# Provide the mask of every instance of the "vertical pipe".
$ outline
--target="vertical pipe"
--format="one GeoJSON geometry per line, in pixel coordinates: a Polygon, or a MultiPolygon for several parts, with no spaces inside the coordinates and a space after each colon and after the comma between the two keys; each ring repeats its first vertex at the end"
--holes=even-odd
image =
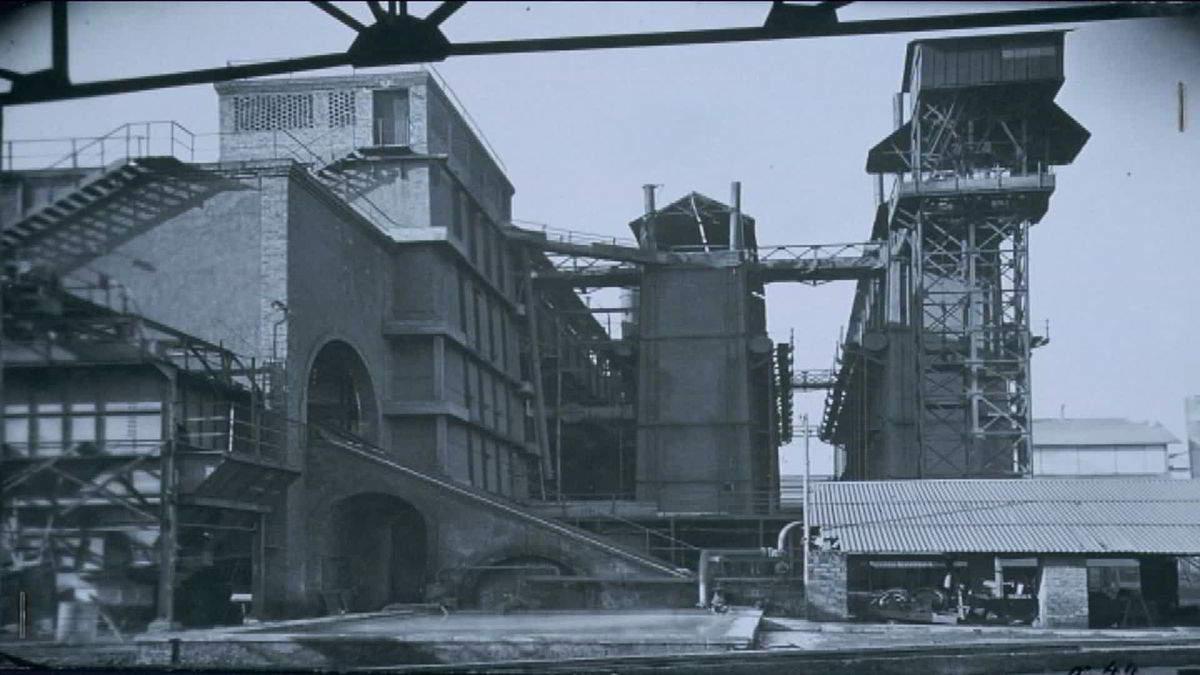
{"type": "Polygon", "coordinates": [[[1186,119],[1185,94],[1185,86],[1183,82],[1179,80],[1177,87],[1178,111],[1178,131],[1181,133],[1185,131],[1186,119]]]}
{"type": "Polygon", "coordinates": [[[522,262],[525,274],[526,288],[525,306],[530,338],[530,355],[535,398],[536,415],[534,429],[540,455],[540,491],[542,499],[545,500],[545,482],[549,467],[548,434],[546,418],[544,383],[542,376],[540,340],[537,307],[538,303],[529,251],[522,249],[522,262]]]}
{"type": "Polygon", "coordinates": [[[254,554],[252,558],[252,602],[251,611],[254,618],[260,620],[266,615],[266,592],[265,588],[266,580],[266,559],[268,518],[266,513],[259,513],[258,518],[254,554]]]}
{"type": "Polygon", "coordinates": [[[968,471],[972,471],[971,466],[972,456],[981,463],[980,469],[985,468],[987,450],[982,441],[983,428],[980,422],[980,413],[981,385],[979,376],[980,370],[980,334],[985,328],[977,317],[982,311],[980,300],[978,269],[978,236],[976,223],[967,224],[966,261],[966,314],[963,318],[968,345],[967,381],[970,415],[970,435],[965,449],[966,453],[964,465],[968,471]]]}
{"type": "Polygon", "coordinates": [[[163,422],[165,443],[161,447],[161,501],[159,581],[156,623],[166,630],[172,630],[174,622],[174,593],[176,582],[176,558],[177,520],[175,468],[176,422],[178,391],[176,375],[171,373],[164,391],[166,395],[163,407],[163,422]]]}
{"type": "Polygon", "coordinates": [[[644,198],[645,220],[642,232],[641,245],[642,249],[652,250],[656,250],[656,238],[655,215],[656,211],[655,200],[655,190],[657,186],[653,184],[643,184],[644,198]]]}
{"type": "Polygon", "coordinates": [[[563,398],[562,394],[563,384],[563,368],[564,350],[563,329],[560,318],[555,316],[556,340],[556,354],[555,363],[556,385],[555,450],[555,468],[556,490],[558,501],[563,501],[562,469],[562,420],[563,398]]]}
{"type": "Polygon", "coordinates": [[[738,180],[731,183],[731,192],[729,230],[729,250],[741,250],[743,247],[741,221],[741,184],[738,180]]]}
{"type": "Polygon", "coordinates": [[[802,510],[803,529],[801,542],[802,550],[802,580],[806,598],[805,603],[806,609],[808,605],[809,565],[810,502],[810,436],[809,417],[807,413],[803,416],[803,423],[802,427],[804,438],[804,466],[802,490],[803,501],[802,510]]]}

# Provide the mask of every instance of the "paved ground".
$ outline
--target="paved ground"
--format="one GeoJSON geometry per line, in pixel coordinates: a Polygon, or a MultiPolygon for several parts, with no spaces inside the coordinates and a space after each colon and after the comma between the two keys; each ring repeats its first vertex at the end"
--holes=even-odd
{"type": "MultiPolygon", "coordinates": [[[[761,611],[745,609],[718,614],[697,610],[552,611],[503,614],[471,612],[458,612],[447,614],[382,614],[263,625],[258,627],[207,631],[227,639],[232,635],[261,639],[264,635],[326,636],[343,635],[359,638],[377,637],[401,640],[427,641],[492,639],[500,641],[514,639],[585,642],[632,643],[722,644],[745,647],[752,646],[761,611]]],[[[189,631],[176,634],[183,639],[199,637],[200,631],[189,631]]]]}
{"type": "Polygon", "coordinates": [[[1116,629],[1047,629],[1023,627],[829,623],[811,622],[795,619],[771,618],[764,621],[764,631],[760,634],[759,645],[765,649],[854,649],[864,647],[894,647],[984,644],[1046,643],[1055,644],[1096,642],[1145,641],[1200,642],[1200,628],[1116,629]]]}

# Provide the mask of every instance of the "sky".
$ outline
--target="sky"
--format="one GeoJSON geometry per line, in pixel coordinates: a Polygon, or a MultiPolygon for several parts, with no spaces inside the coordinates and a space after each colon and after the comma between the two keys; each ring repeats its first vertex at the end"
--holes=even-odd
{"type": "MultiPolygon", "coordinates": [[[[757,219],[761,244],[858,242],[867,238],[873,213],[873,178],[863,171],[867,150],[891,131],[891,97],[899,86],[906,43],[916,38],[967,34],[955,32],[450,59],[436,66],[501,157],[516,188],[513,217],[589,232],[627,237],[627,223],[642,210],[642,184],[661,184],[660,205],[694,190],[727,202],[730,181],[742,181],[743,209],[757,219]]],[[[1032,379],[1035,416],[1116,417],[1158,421],[1183,439],[1183,397],[1200,392],[1200,347],[1195,347],[1200,270],[1200,220],[1195,203],[1200,171],[1200,20],[1144,19],[1067,26],[1066,82],[1056,102],[1093,134],[1074,164],[1060,168],[1049,212],[1031,233],[1031,313],[1037,333],[1049,322],[1050,344],[1035,352],[1032,379]],[[1178,129],[1178,83],[1186,88],[1185,129],[1178,129]]],[[[71,75],[83,81],[344,50],[353,33],[308,3],[91,2],[70,4],[71,75]]],[[[769,10],[769,2],[588,3],[471,2],[442,26],[451,41],[759,25],[769,10]]],[[[4,139],[95,136],[130,121],[175,120],[199,135],[217,131],[217,98],[210,84],[173,89],[15,107],[4,110],[4,139]]],[[[768,288],[768,328],[775,341],[795,338],[797,368],[829,368],[840,329],[848,320],[853,283],[819,285],[776,284],[768,288]]],[[[44,5],[0,16],[0,68],[25,71],[49,64],[48,11],[44,5]]],[[[1015,3],[855,3],[839,11],[843,19],[1011,8],[1015,3]]],[[[821,419],[823,393],[797,394],[796,412],[821,419]]],[[[813,473],[830,472],[830,452],[814,443],[813,473]]],[[[796,445],[782,452],[784,474],[802,470],[796,445]]],[[[339,6],[368,23],[366,3],[339,2],[339,6]]],[[[422,16],[436,4],[412,2],[409,12],[422,16]]]]}

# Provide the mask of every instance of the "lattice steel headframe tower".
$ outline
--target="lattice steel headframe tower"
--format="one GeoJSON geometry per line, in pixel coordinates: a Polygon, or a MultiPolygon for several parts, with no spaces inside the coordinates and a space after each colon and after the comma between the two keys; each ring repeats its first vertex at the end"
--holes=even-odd
{"type": "Polygon", "coordinates": [[[1072,162],[1088,138],[1088,132],[1052,101],[1063,83],[1063,31],[915,41],[908,46],[902,91],[895,100],[896,131],[869,152],[867,171],[897,174],[890,198],[882,202],[875,236],[889,240],[892,257],[876,303],[882,316],[866,323],[904,324],[911,328],[915,391],[910,410],[915,432],[907,437],[918,447],[917,477],[1005,476],[1029,471],[1031,400],[1030,355],[1035,342],[1030,330],[1028,257],[1029,227],[1043,218],[1056,182],[1051,167],[1072,162]]]}

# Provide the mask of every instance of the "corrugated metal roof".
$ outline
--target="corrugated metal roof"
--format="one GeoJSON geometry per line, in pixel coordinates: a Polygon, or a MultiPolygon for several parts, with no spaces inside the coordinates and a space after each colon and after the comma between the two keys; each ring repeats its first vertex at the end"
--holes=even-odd
{"type": "Polygon", "coordinates": [[[1033,419],[1032,430],[1032,439],[1034,447],[1053,446],[1123,445],[1167,445],[1181,442],[1158,422],[1138,422],[1117,418],[1096,418],[1062,419],[1033,419]]]}
{"type": "Polygon", "coordinates": [[[813,524],[820,526],[823,535],[836,536],[841,550],[853,553],[947,553],[970,552],[1022,553],[1152,553],[1200,555],[1200,480],[1118,479],[957,480],[834,482],[812,484],[813,524]]]}

